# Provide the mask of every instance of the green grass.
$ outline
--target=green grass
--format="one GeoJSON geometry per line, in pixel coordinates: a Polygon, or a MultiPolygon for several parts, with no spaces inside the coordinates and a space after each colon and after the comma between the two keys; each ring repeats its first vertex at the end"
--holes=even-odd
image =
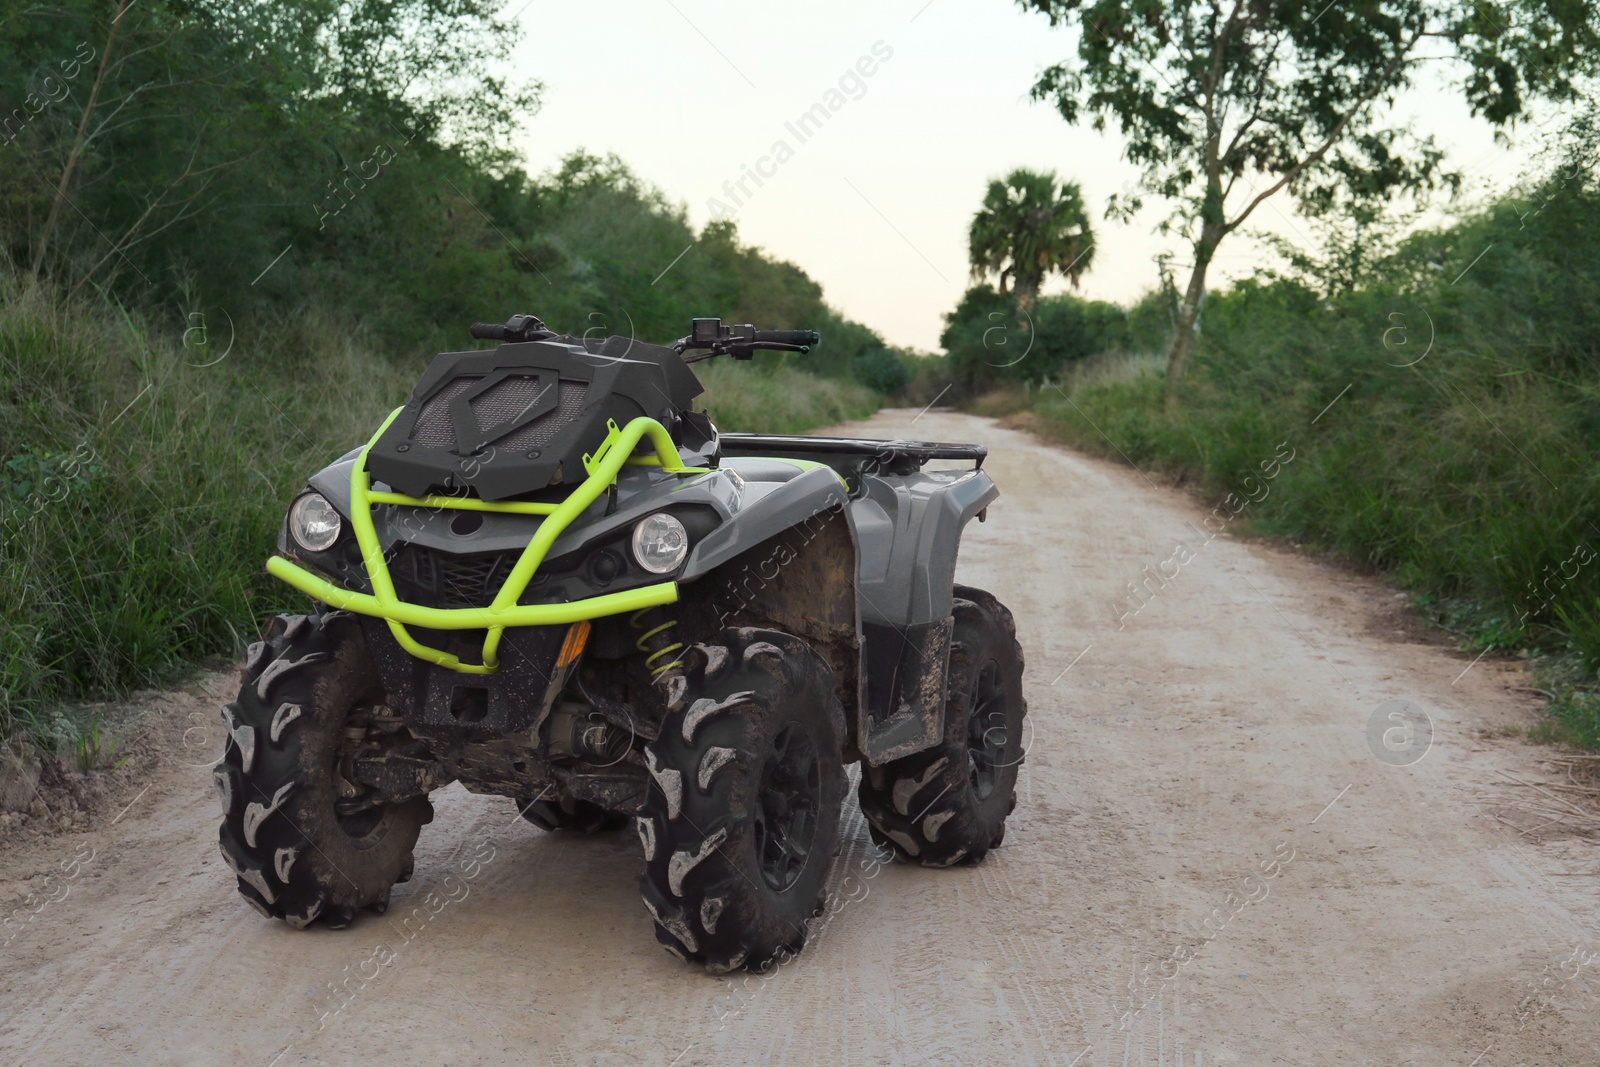
{"type": "Polygon", "coordinates": [[[101,714],[96,713],[87,724],[80,727],[71,745],[81,775],[88,776],[107,764],[113,769],[119,768],[125,760],[112,763],[119,742],[104,726],[101,714]]]}
{"type": "Polygon", "coordinates": [[[1460,635],[1465,650],[1508,649],[1532,656],[1539,684],[1555,694],[1547,736],[1587,747],[1600,745],[1600,340],[1592,298],[1600,283],[1600,196],[1568,188],[1544,214],[1526,219],[1497,208],[1409,244],[1368,285],[1327,299],[1291,282],[1247,282],[1210,298],[1202,349],[1176,409],[1164,404],[1160,362],[1118,355],[1037,393],[1035,427],[1058,440],[1193,480],[1217,497],[1270,490],[1248,513],[1255,531],[1284,536],[1380,572],[1405,589],[1432,620],[1460,635]],[[1296,456],[1268,482],[1262,467],[1285,442],[1296,456]],[[1461,279],[1466,262],[1492,244],[1492,251],[1461,279]]]}
{"type": "Polygon", "coordinates": [[[694,369],[708,390],[701,402],[721,430],[744,432],[796,433],[827,425],[863,418],[876,411],[882,401],[878,394],[855,382],[812,375],[789,365],[759,366],[760,354],[750,364],[721,359],[696,365],[694,369]]]}
{"type": "Polygon", "coordinates": [[[207,656],[232,655],[263,617],[295,600],[261,571],[287,499],[306,475],[349,447],[405,393],[417,368],[392,367],[348,341],[331,341],[319,352],[310,351],[310,337],[338,338],[337,330],[303,322],[269,340],[241,337],[221,362],[160,333],[109,306],[59,306],[43,289],[24,290],[8,279],[0,293],[0,516],[6,535],[0,550],[0,735],[20,718],[38,724],[53,703],[117,695],[163,683],[182,665],[207,656]]]}
{"type": "MultiPolygon", "coordinates": [[[[22,725],[48,747],[70,747],[73,730],[60,723],[64,703],[117,697],[170,682],[183,667],[208,657],[235,655],[273,612],[298,607],[300,598],[263,571],[288,500],[307,475],[367,438],[386,413],[404,400],[425,363],[385,358],[333,322],[308,311],[281,323],[271,335],[239,336],[218,363],[226,338],[212,335],[205,350],[183,346],[179,327],[164,332],[138,316],[91,302],[63,306],[49,292],[0,277],[0,738],[22,725]]],[[[877,405],[877,395],[855,384],[817,378],[792,367],[713,366],[705,368],[710,410],[726,428],[792,431],[869,414],[877,405]]]]}
{"type": "Polygon", "coordinates": [[[1318,416],[1339,388],[1271,402],[1199,386],[1174,413],[1163,402],[1163,378],[1149,372],[1039,399],[1034,407],[1039,432],[1081,448],[1194,480],[1219,502],[1226,493],[1250,494],[1265,484],[1269,494],[1247,512],[1254,531],[1285,537],[1381,573],[1411,594],[1413,604],[1434,622],[1459,635],[1465,651],[1504,650],[1530,654],[1539,684],[1556,695],[1549,710],[1556,724],[1541,736],[1591,749],[1600,745],[1600,537],[1588,523],[1600,510],[1595,478],[1600,462],[1593,440],[1573,429],[1574,410],[1594,398],[1530,381],[1509,388],[1438,373],[1430,404],[1399,399],[1351,368],[1357,383],[1327,415],[1318,416]],[[1268,482],[1261,467],[1285,441],[1296,457],[1268,482]],[[1532,596],[1529,584],[1545,578],[1555,593],[1547,598],[1532,596]]]}

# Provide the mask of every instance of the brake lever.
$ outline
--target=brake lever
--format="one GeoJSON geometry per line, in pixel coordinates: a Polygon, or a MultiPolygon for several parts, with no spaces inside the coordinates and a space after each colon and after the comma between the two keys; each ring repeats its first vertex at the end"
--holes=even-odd
{"type": "MultiPolygon", "coordinates": [[[[808,353],[811,349],[809,345],[794,345],[777,342],[729,342],[719,341],[693,355],[682,356],[684,364],[691,364],[712,358],[718,355],[728,355],[737,360],[748,361],[756,351],[782,351],[802,353],[808,353]]],[[[686,338],[673,347],[681,356],[688,347],[686,338]]]]}
{"type": "Polygon", "coordinates": [[[778,342],[737,342],[728,345],[726,350],[728,355],[737,360],[749,360],[756,351],[781,351],[803,353],[807,353],[811,350],[809,345],[797,345],[778,342]]]}

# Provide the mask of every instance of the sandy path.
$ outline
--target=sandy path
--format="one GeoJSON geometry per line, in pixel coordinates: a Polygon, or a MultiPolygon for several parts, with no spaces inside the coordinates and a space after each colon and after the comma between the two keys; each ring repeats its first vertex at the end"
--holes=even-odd
{"type": "Polygon", "coordinates": [[[254,914],[234,892],[215,846],[216,805],[205,769],[171,758],[117,823],[83,833],[0,847],[0,901],[45,885],[49,901],[0,947],[0,1062],[39,1064],[657,1064],[948,1064],[1067,1065],[1360,1064],[1498,1067],[1600,1063],[1595,971],[1596,854],[1587,840],[1517,831],[1539,821],[1500,772],[1537,781],[1536,749],[1482,733],[1532,719],[1515,666],[1468,660],[1408,638],[1382,588],[1271,548],[1194,532],[1205,511],[1127,470],[1046,447],[980,419],[941,413],[886,412],[848,431],[986,442],[1003,496],[963,544],[962,580],[991,588],[1015,610],[1025,651],[1034,732],[1006,845],[978,869],[875,868],[858,812],[849,811],[837,911],[800,959],[773,976],[712,979],[657,950],[635,889],[638,863],[633,835],[571,842],[521,824],[508,801],[445,790],[418,849],[418,878],[397,889],[392,910],[345,931],[298,933],[254,914]],[[1370,715],[1389,700],[1410,700],[1432,717],[1432,745],[1418,763],[1380,762],[1367,740],[1370,715]],[[1118,625],[1124,585],[1163,568],[1177,577],[1118,625]],[[94,856],[47,885],[40,876],[92,848],[94,856]]]}

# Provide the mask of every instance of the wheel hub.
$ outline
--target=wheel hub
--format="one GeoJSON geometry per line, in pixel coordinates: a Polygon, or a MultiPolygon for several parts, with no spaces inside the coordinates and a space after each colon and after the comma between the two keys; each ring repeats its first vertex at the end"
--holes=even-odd
{"type": "Polygon", "coordinates": [[[974,792],[981,801],[993,794],[999,783],[1000,770],[1005,764],[1005,752],[1008,742],[1007,707],[998,662],[989,659],[978,671],[972,694],[972,712],[968,722],[967,748],[969,776],[974,792]]]}
{"type": "Polygon", "coordinates": [[[796,883],[806,866],[815,836],[820,806],[820,767],[816,745],[806,728],[799,722],[790,722],[777,732],[763,764],[755,811],[755,847],[758,867],[765,883],[776,892],[783,892],[796,883]]]}

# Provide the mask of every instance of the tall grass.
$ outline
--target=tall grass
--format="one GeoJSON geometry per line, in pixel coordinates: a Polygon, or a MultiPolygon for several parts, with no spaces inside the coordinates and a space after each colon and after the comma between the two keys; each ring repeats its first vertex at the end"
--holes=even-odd
{"type": "Polygon", "coordinates": [[[796,433],[822,426],[866,417],[880,406],[880,395],[853,381],[820,377],[783,363],[762,367],[760,354],[749,364],[722,359],[696,364],[694,369],[708,390],[701,402],[721,430],[745,432],[796,433]]]}
{"type": "MultiPolygon", "coordinates": [[[[307,475],[367,438],[386,413],[404,400],[425,362],[386,359],[334,322],[308,310],[279,324],[275,331],[232,338],[214,324],[202,347],[199,334],[159,329],[138,315],[93,302],[64,304],[46,290],[0,276],[0,738],[29,723],[43,739],[50,710],[64,702],[117,695],[167,682],[176,670],[203,657],[234,655],[272,612],[296,607],[301,598],[263,572],[287,502],[307,475]]],[[[821,379],[792,368],[709,367],[709,408],[727,428],[793,431],[867,414],[876,407],[876,395],[858,385],[821,379]]]]}
{"type": "Polygon", "coordinates": [[[0,529],[0,736],[19,718],[36,719],[52,702],[115,694],[164,682],[176,667],[201,657],[233,653],[262,616],[295,600],[261,571],[288,497],[307,474],[358,441],[405,393],[418,368],[392,366],[312,321],[268,338],[238,337],[219,363],[225,335],[191,347],[110,306],[57,304],[49,292],[3,278],[0,294],[0,529]],[[318,352],[304,343],[314,334],[318,352]]]}

